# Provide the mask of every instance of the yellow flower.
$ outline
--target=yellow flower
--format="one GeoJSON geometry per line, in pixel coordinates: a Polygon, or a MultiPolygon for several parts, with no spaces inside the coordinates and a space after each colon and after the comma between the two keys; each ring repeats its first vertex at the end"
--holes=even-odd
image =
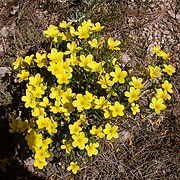
{"type": "Polygon", "coordinates": [[[70,65],[74,66],[79,64],[78,58],[77,58],[76,54],[72,54],[71,53],[70,58],[66,58],[66,61],[70,63],[70,65]]]}
{"type": "Polygon", "coordinates": [[[134,87],[130,87],[130,91],[127,91],[124,93],[127,98],[128,96],[128,100],[131,104],[134,100],[135,101],[139,100],[139,96],[141,92],[141,90],[139,89],[135,89],[134,87]]]}
{"type": "Polygon", "coordinates": [[[82,113],[83,114],[80,114],[79,118],[76,122],[80,125],[83,125],[87,124],[86,115],[82,113]]]}
{"type": "Polygon", "coordinates": [[[170,93],[173,93],[172,86],[171,82],[170,84],[166,79],[165,81],[162,85],[162,86],[164,89],[165,90],[170,93]]]}
{"type": "Polygon", "coordinates": [[[89,54],[85,57],[84,55],[80,55],[80,59],[79,66],[82,67],[87,71],[91,70],[90,69],[88,66],[88,64],[92,62],[93,58],[93,55],[91,54],[89,54]]]}
{"type": "Polygon", "coordinates": [[[70,33],[72,37],[76,36],[76,32],[74,27],[72,25],[69,29],[70,33]]]}
{"type": "Polygon", "coordinates": [[[113,86],[114,82],[110,80],[110,77],[108,73],[106,73],[105,76],[100,76],[100,81],[99,79],[98,84],[100,84],[103,89],[105,89],[109,87],[113,86]]]}
{"type": "Polygon", "coordinates": [[[57,81],[60,85],[63,84],[68,84],[70,79],[72,78],[72,73],[67,73],[63,68],[59,74],[56,74],[57,81]]]}
{"type": "Polygon", "coordinates": [[[149,69],[151,79],[153,79],[157,77],[160,77],[161,76],[160,67],[157,66],[153,67],[149,65],[148,67],[148,71],[149,69]]]}
{"type": "Polygon", "coordinates": [[[39,86],[44,92],[47,88],[47,85],[46,85],[42,83],[41,84],[40,82],[39,86]]]}
{"type": "Polygon", "coordinates": [[[35,96],[34,96],[30,93],[26,93],[26,95],[21,97],[21,99],[24,103],[25,101],[25,107],[27,108],[32,107],[33,103],[34,105],[35,100],[35,96]]]}
{"type": "Polygon", "coordinates": [[[47,116],[46,115],[45,109],[40,107],[37,107],[33,109],[32,110],[31,112],[33,113],[31,113],[33,117],[47,116]]]}
{"type": "Polygon", "coordinates": [[[133,113],[133,115],[136,115],[136,113],[140,112],[139,105],[134,103],[131,104],[131,109],[133,113]]]}
{"type": "MultiPolygon", "coordinates": [[[[70,116],[70,113],[74,111],[74,108],[72,104],[72,101],[68,102],[64,104],[63,103],[62,110],[62,114],[63,112],[65,117],[68,121],[68,116],[70,116]]],[[[70,120],[70,117],[69,118],[70,120]]]]}
{"type": "Polygon", "coordinates": [[[28,65],[32,65],[30,64],[34,62],[33,61],[34,55],[30,55],[32,56],[26,56],[23,61],[24,62],[28,64],[28,65]]]}
{"type": "Polygon", "coordinates": [[[9,130],[10,134],[11,133],[17,132],[18,131],[17,126],[17,121],[19,120],[14,119],[13,118],[11,122],[9,122],[10,129],[9,130]]]}
{"type": "Polygon", "coordinates": [[[59,101],[60,101],[61,98],[63,93],[63,90],[62,90],[60,85],[59,85],[55,87],[51,87],[51,90],[50,88],[51,92],[49,96],[51,99],[55,99],[59,101]]]}
{"type": "Polygon", "coordinates": [[[28,80],[28,78],[30,75],[31,74],[27,71],[23,70],[22,69],[21,74],[17,74],[17,78],[18,76],[20,81],[27,80],[28,80]]]}
{"type": "Polygon", "coordinates": [[[76,96],[76,100],[73,101],[73,106],[78,108],[76,109],[80,112],[85,109],[90,109],[91,108],[91,104],[89,102],[87,97],[82,95],[83,94],[77,94],[76,96]]]}
{"type": "Polygon", "coordinates": [[[155,112],[159,114],[160,112],[166,108],[166,105],[163,104],[163,99],[159,98],[161,99],[157,99],[154,97],[153,96],[152,101],[149,106],[150,108],[155,110],[155,112]]]}
{"type": "Polygon", "coordinates": [[[72,99],[75,94],[76,93],[72,93],[72,89],[70,88],[69,87],[66,91],[62,92],[61,99],[62,104],[68,103],[73,101],[72,100],[72,99]]]}
{"type": "Polygon", "coordinates": [[[61,145],[61,149],[65,149],[67,154],[69,154],[73,148],[72,145],[72,143],[71,142],[64,139],[63,139],[62,143],[63,141],[63,145],[61,145]]]}
{"type": "Polygon", "coordinates": [[[97,149],[95,149],[99,147],[99,143],[90,143],[89,145],[85,145],[87,146],[85,147],[87,151],[89,157],[90,156],[91,157],[93,155],[97,155],[98,154],[98,150],[97,149]]]}
{"type": "Polygon", "coordinates": [[[68,22],[67,24],[67,22],[63,20],[64,21],[60,22],[59,26],[62,28],[66,29],[69,28],[72,23],[73,22],[68,22]]]}
{"type": "Polygon", "coordinates": [[[106,109],[108,105],[108,101],[106,100],[104,96],[102,96],[98,99],[95,99],[94,103],[95,105],[95,109],[106,109]]]}
{"type": "Polygon", "coordinates": [[[161,47],[159,46],[155,46],[153,47],[153,51],[155,54],[159,54],[161,51],[161,47]]]}
{"type": "Polygon", "coordinates": [[[34,166],[40,168],[38,169],[43,169],[43,167],[47,165],[47,163],[45,159],[41,160],[42,159],[36,159],[34,163],[34,166]]]}
{"type": "Polygon", "coordinates": [[[88,67],[90,68],[92,72],[98,72],[100,75],[103,71],[102,62],[96,63],[98,62],[93,61],[90,63],[88,63],[88,67]]]}
{"type": "Polygon", "coordinates": [[[133,86],[137,89],[139,89],[143,88],[144,84],[143,86],[142,81],[144,79],[140,78],[137,78],[133,76],[132,79],[132,80],[129,84],[133,86]]]}
{"type": "Polygon", "coordinates": [[[113,80],[111,80],[115,83],[118,82],[122,84],[125,82],[125,77],[127,76],[127,72],[126,71],[122,71],[120,67],[119,66],[115,68],[115,72],[111,72],[110,74],[113,78],[113,80]]]}
{"type": "Polygon", "coordinates": [[[26,95],[28,93],[32,94],[32,91],[36,90],[35,89],[35,87],[31,85],[27,84],[26,85],[27,89],[26,90],[26,95]]]}
{"type": "Polygon", "coordinates": [[[79,132],[81,133],[72,136],[73,141],[74,140],[72,144],[73,147],[77,147],[81,150],[83,150],[85,148],[85,144],[88,142],[88,138],[86,138],[84,132],[79,132]]]}
{"type": "Polygon", "coordinates": [[[171,97],[167,92],[165,89],[163,92],[163,89],[156,89],[156,93],[157,91],[156,96],[158,99],[161,98],[164,100],[168,100],[166,99],[170,100],[171,98],[171,97]]]}
{"type": "Polygon", "coordinates": [[[104,113],[104,116],[107,120],[112,114],[112,112],[109,108],[108,106],[106,109],[103,109],[104,113]]]}
{"type": "Polygon", "coordinates": [[[41,68],[44,66],[46,66],[48,62],[46,58],[46,54],[42,54],[41,56],[41,54],[37,52],[36,55],[36,59],[34,60],[37,64],[38,67],[41,68]]]}
{"type": "Polygon", "coordinates": [[[18,67],[22,67],[21,66],[23,59],[22,57],[18,57],[18,59],[17,57],[15,62],[13,62],[13,66],[14,70],[20,68],[18,67]]]}
{"type": "Polygon", "coordinates": [[[70,131],[70,134],[76,134],[77,135],[82,129],[76,121],[73,125],[71,124],[68,126],[70,131]]]}
{"type": "Polygon", "coordinates": [[[120,41],[116,40],[115,42],[113,38],[109,38],[108,41],[108,43],[109,49],[114,50],[121,50],[119,49],[121,48],[117,47],[118,46],[121,44],[120,41]]]}
{"type": "Polygon", "coordinates": [[[51,116],[51,121],[49,122],[47,128],[46,126],[46,130],[47,130],[49,134],[57,133],[57,126],[58,126],[57,122],[55,122],[52,118],[51,116]]]}
{"type": "Polygon", "coordinates": [[[87,99],[90,104],[92,104],[94,100],[94,98],[93,94],[88,91],[85,91],[85,95],[84,95],[87,99]]]}
{"type": "Polygon", "coordinates": [[[107,140],[111,140],[112,138],[116,138],[117,140],[118,136],[117,129],[118,131],[118,126],[115,126],[111,127],[111,126],[108,122],[105,126],[104,132],[107,136],[107,140]]]}
{"type": "Polygon", "coordinates": [[[71,66],[70,67],[70,62],[66,61],[64,62],[60,63],[62,62],[57,63],[57,65],[61,67],[62,70],[65,70],[66,73],[70,73],[74,71],[73,70],[71,66]]]}
{"type": "Polygon", "coordinates": [[[78,28],[76,34],[77,36],[78,34],[78,38],[81,39],[85,39],[89,38],[90,34],[89,29],[85,26],[78,26],[78,28]]]}
{"type": "Polygon", "coordinates": [[[57,49],[53,48],[51,49],[51,53],[50,53],[46,56],[52,61],[56,63],[61,62],[63,61],[63,57],[64,53],[62,52],[58,52],[57,49]]]}
{"type": "Polygon", "coordinates": [[[17,127],[21,133],[22,132],[23,132],[28,129],[29,125],[29,123],[27,119],[26,120],[22,121],[24,120],[18,120],[17,123],[17,127]]]}
{"type": "Polygon", "coordinates": [[[112,115],[113,117],[120,116],[124,116],[124,111],[123,113],[124,107],[124,105],[121,105],[117,100],[114,105],[115,106],[111,106],[108,108],[112,111],[112,115]]]}
{"type": "Polygon", "coordinates": [[[165,69],[164,67],[163,72],[165,72],[169,75],[172,76],[173,73],[175,73],[175,69],[172,65],[168,65],[164,64],[165,69]]]}
{"type": "Polygon", "coordinates": [[[46,106],[50,105],[48,97],[44,97],[42,102],[39,103],[39,105],[43,107],[48,107],[46,106]]]}
{"type": "Polygon", "coordinates": [[[57,112],[61,113],[62,111],[61,102],[58,100],[56,100],[54,104],[54,106],[50,106],[50,111],[54,113],[55,114],[59,113],[57,112]]]}
{"type": "Polygon", "coordinates": [[[93,26],[95,25],[90,21],[92,20],[88,19],[87,22],[85,19],[82,23],[82,26],[85,28],[90,30],[92,27],[93,26]]]}
{"type": "Polygon", "coordinates": [[[69,50],[70,51],[66,51],[65,54],[70,54],[70,53],[74,55],[76,53],[82,48],[78,47],[77,46],[76,42],[73,41],[72,43],[67,43],[67,47],[69,50]]]}
{"type": "Polygon", "coordinates": [[[99,44],[96,38],[95,37],[92,41],[88,41],[89,45],[90,43],[91,48],[99,49],[98,48],[99,44]]]}
{"type": "Polygon", "coordinates": [[[38,129],[41,129],[47,127],[49,124],[50,120],[47,116],[46,118],[42,116],[40,116],[39,116],[37,121],[36,119],[37,126],[38,124],[38,129]]]}
{"type": "Polygon", "coordinates": [[[31,92],[34,96],[34,97],[38,98],[42,98],[42,96],[45,92],[43,88],[42,90],[42,87],[38,86],[33,90],[31,92]]]}
{"type": "Polygon", "coordinates": [[[164,60],[169,60],[170,58],[170,54],[165,52],[161,50],[158,54],[158,56],[162,57],[164,60]]]}
{"type": "Polygon", "coordinates": [[[51,138],[47,138],[43,140],[42,141],[41,148],[44,149],[48,149],[49,144],[53,143],[52,142],[52,139],[51,138]]]}
{"type": "MultiPolygon", "coordinates": [[[[114,59],[110,60],[113,66],[116,67],[117,58],[112,58],[114,59]]],[[[119,67],[118,65],[117,67],[119,67]]]]}
{"type": "Polygon", "coordinates": [[[58,37],[59,33],[60,33],[57,26],[51,25],[50,25],[47,30],[43,31],[43,35],[44,33],[45,37],[50,38],[54,38],[58,37]]]}
{"type": "Polygon", "coordinates": [[[80,168],[77,164],[77,162],[71,162],[69,168],[68,166],[67,171],[72,171],[74,175],[75,174],[76,174],[78,170],[79,172],[80,168]]]}
{"type": "Polygon", "coordinates": [[[36,159],[41,160],[42,160],[42,161],[46,159],[44,158],[49,158],[50,156],[50,154],[47,150],[43,149],[37,149],[35,153],[35,157],[34,155],[36,161],[36,159]]]}
{"type": "Polygon", "coordinates": [[[29,84],[35,87],[39,86],[40,83],[43,82],[43,78],[40,77],[42,76],[38,73],[34,76],[36,77],[31,76],[30,78],[29,76],[29,84]]]}
{"type": "Polygon", "coordinates": [[[165,60],[170,59],[170,54],[165,52],[162,50],[161,50],[160,46],[154,46],[153,48],[153,52],[158,56],[163,58],[165,60]]]}
{"type": "MultiPolygon", "coordinates": [[[[65,33],[64,32],[60,32],[58,37],[60,38],[56,40],[61,40],[60,41],[60,42],[65,41],[69,41],[71,38],[71,36],[69,32],[65,33]]],[[[56,41],[56,42],[57,42],[58,41],[56,41]]]]}
{"type": "Polygon", "coordinates": [[[95,25],[92,26],[91,30],[96,31],[96,32],[101,31],[104,27],[105,26],[101,26],[99,22],[96,22],[95,25]]]}
{"type": "Polygon", "coordinates": [[[61,69],[61,67],[57,65],[58,64],[54,62],[50,62],[50,64],[47,69],[49,71],[54,75],[56,75],[60,73],[61,69]]]}
{"type": "Polygon", "coordinates": [[[32,150],[36,147],[41,147],[42,143],[42,138],[43,138],[42,134],[37,134],[35,130],[31,129],[31,131],[25,136],[25,140],[26,140],[28,145],[31,150],[32,150]]]}
{"type": "Polygon", "coordinates": [[[100,138],[104,138],[105,135],[104,134],[102,131],[102,127],[101,126],[97,128],[95,127],[97,126],[93,125],[91,130],[90,131],[91,134],[94,135],[98,136],[100,138]]]}

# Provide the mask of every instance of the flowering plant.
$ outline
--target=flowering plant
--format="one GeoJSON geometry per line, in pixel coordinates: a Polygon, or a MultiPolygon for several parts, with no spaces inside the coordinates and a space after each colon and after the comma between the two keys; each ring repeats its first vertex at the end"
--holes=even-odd
{"type": "MultiPolygon", "coordinates": [[[[167,60],[171,57],[157,46],[153,47],[156,58],[160,58],[159,63],[150,65],[141,73],[141,77],[137,77],[133,71],[129,70],[122,60],[120,54],[122,46],[122,42],[111,37],[107,39],[101,36],[100,32],[104,27],[98,22],[94,24],[90,20],[84,21],[76,28],[69,22],[64,21],[60,22],[59,27],[51,25],[42,33],[48,40],[50,46],[45,50],[25,57],[18,57],[13,64],[15,70],[21,69],[17,76],[20,82],[26,84],[25,92],[21,99],[31,115],[29,119],[13,119],[10,123],[10,132],[20,132],[24,135],[30,150],[34,153],[34,165],[40,169],[47,165],[47,160],[50,156],[50,149],[57,143],[65,153],[70,154],[74,151],[78,150],[82,150],[90,157],[99,153],[100,144],[99,140],[104,138],[109,141],[113,138],[118,138],[118,126],[116,125],[117,117],[119,117],[118,122],[127,118],[150,113],[154,111],[158,114],[166,108],[166,102],[171,99],[172,85],[167,79],[175,72],[175,69],[167,60]],[[147,98],[148,104],[143,104],[143,98],[147,98]],[[147,90],[151,91],[148,97],[144,95],[147,90]]],[[[79,169],[78,162],[71,162],[67,170],[76,174],[79,169]]]]}

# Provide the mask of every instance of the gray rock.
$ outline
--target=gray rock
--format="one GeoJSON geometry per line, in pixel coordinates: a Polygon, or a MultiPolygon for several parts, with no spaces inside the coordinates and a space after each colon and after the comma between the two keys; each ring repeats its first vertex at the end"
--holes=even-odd
{"type": "Polygon", "coordinates": [[[11,68],[9,67],[0,67],[0,77],[6,76],[5,75],[6,73],[10,74],[11,72],[11,68]]]}

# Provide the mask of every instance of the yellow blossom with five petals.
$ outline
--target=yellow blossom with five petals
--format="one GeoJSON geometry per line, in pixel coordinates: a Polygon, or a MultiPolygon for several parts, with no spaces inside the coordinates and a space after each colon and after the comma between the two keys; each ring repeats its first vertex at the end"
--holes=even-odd
{"type": "Polygon", "coordinates": [[[68,165],[67,171],[72,171],[74,175],[75,174],[80,170],[80,168],[77,164],[77,162],[71,162],[69,167],[68,165]]]}
{"type": "Polygon", "coordinates": [[[125,77],[127,76],[127,72],[126,71],[122,71],[120,67],[118,66],[116,67],[115,68],[115,72],[111,72],[110,74],[113,78],[113,80],[112,80],[114,83],[119,82],[121,84],[123,84],[125,81],[125,77]]]}
{"type": "Polygon", "coordinates": [[[116,138],[117,140],[118,136],[118,132],[117,134],[118,126],[111,126],[108,122],[105,126],[104,132],[107,136],[107,140],[111,140],[112,138],[116,138]]]}
{"type": "Polygon", "coordinates": [[[124,111],[123,113],[124,107],[124,105],[122,105],[117,101],[116,101],[113,106],[112,104],[109,108],[112,112],[112,116],[115,117],[120,116],[124,116],[124,111]]]}
{"type": "Polygon", "coordinates": [[[136,113],[140,112],[139,104],[132,103],[131,106],[131,108],[133,115],[136,115],[136,113]]]}
{"type": "Polygon", "coordinates": [[[172,93],[173,93],[172,86],[171,82],[170,84],[166,79],[165,81],[162,85],[162,86],[167,92],[172,93]]]}
{"type": "Polygon", "coordinates": [[[85,149],[87,150],[88,156],[92,157],[90,156],[94,155],[97,155],[98,154],[98,150],[97,149],[95,149],[99,147],[99,143],[91,143],[88,145],[86,145],[85,149]]]}
{"type": "Polygon", "coordinates": [[[84,132],[80,132],[79,134],[72,135],[72,139],[74,140],[72,144],[73,147],[77,147],[81,150],[83,150],[85,148],[85,144],[88,142],[88,138],[86,138],[84,132]]]}
{"type": "Polygon", "coordinates": [[[80,124],[76,122],[73,124],[69,124],[69,127],[68,125],[70,132],[70,134],[76,134],[76,135],[83,129],[78,125],[80,124]]]}
{"type": "Polygon", "coordinates": [[[103,89],[105,89],[109,87],[113,86],[114,82],[110,80],[110,77],[108,73],[106,73],[105,76],[100,76],[100,78],[98,82],[98,84],[100,84],[103,89]]]}
{"type": "Polygon", "coordinates": [[[173,73],[175,73],[175,69],[172,65],[168,65],[164,64],[164,67],[163,72],[165,72],[169,75],[172,76],[173,73]]]}
{"type": "Polygon", "coordinates": [[[149,106],[151,109],[154,109],[156,113],[160,114],[160,112],[166,108],[166,105],[163,104],[163,99],[160,98],[158,99],[154,97],[153,97],[151,102],[149,106]]]}
{"type": "Polygon", "coordinates": [[[140,97],[139,96],[141,92],[141,90],[139,89],[135,89],[134,87],[130,87],[130,91],[127,91],[124,93],[127,98],[128,96],[128,100],[131,104],[134,100],[135,101],[139,100],[140,97]]]}
{"type": "Polygon", "coordinates": [[[104,138],[105,135],[104,134],[102,131],[102,127],[100,125],[97,129],[95,125],[93,125],[91,130],[90,131],[91,134],[96,136],[100,138],[104,138]]]}
{"type": "Polygon", "coordinates": [[[17,78],[18,76],[20,81],[27,80],[28,80],[28,78],[30,75],[29,71],[22,70],[20,74],[17,74],[17,78]]]}
{"type": "Polygon", "coordinates": [[[111,37],[111,38],[108,39],[108,46],[110,50],[120,50],[120,48],[118,46],[122,43],[118,40],[113,41],[115,40],[111,37]]]}
{"type": "Polygon", "coordinates": [[[132,79],[132,80],[129,84],[133,86],[137,89],[142,89],[144,85],[142,83],[143,79],[141,78],[137,78],[133,76],[132,79]]]}

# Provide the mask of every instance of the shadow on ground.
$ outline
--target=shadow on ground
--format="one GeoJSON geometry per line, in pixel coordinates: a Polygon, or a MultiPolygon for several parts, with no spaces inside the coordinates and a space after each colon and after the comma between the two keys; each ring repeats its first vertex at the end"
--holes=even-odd
{"type": "Polygon", "coordinates": [[[44,179],[41,177],[39,177],[34,174],[30,173],[15,157],[17,144],[16,143],[14,134],[10,134],[9,131],[8,119],[7,119],[6,115],[7,111],[6,113],[7,106],[2,106],[1,104],[0,109],[0,153],[0,179],[3,180],[14,180],[16,179],[21,180],[25,179],[32,180],[44,179]]]}

